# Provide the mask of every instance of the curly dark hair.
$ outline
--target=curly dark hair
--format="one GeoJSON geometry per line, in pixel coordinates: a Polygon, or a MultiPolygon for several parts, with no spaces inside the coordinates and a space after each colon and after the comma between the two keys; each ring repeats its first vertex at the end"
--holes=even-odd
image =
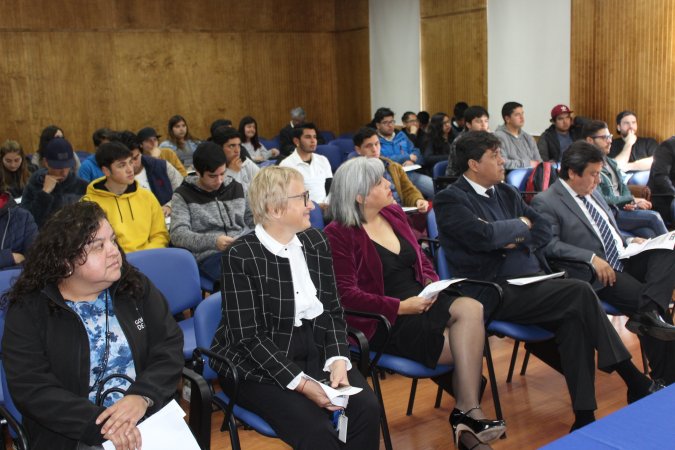
{"type": "MultiPolygon", "coordinates": [[[[84,201],[63,207],[50,218],[42,227],[34,243],[28,251],[22,272],[13,286],[3,297],[3,304],[19,302],[29,294],[40,291],[50,284],[56,285],[62,280],[70,276],[75,265],[84,263],[87,257],[86,246],[91,243],[99,227],[100,220],[106,219],[105,213],[97,203],[84,201]]],[[[134,297],[142,295],[143,285],[141,276],[137,269],[129,264],[122,249],[120,248],[122,259],[122,272],[117,291],[130,294],[134,297]]]]}

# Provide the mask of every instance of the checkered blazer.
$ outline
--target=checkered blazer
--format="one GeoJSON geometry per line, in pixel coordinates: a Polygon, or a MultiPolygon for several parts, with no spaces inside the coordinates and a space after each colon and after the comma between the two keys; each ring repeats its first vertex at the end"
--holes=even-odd
{"type": "MultiPolygon", "coordinates": [[[[300,368],[287,357],[294,325],[295,305],[293,285],[289,260],[278,257],[266,250],[253,232],[234,242],[224,253],[222,260],[222,283],[221,292],[223,301],[221,322],[215,334],[211,349],[230,358],[238,369],[238,374],[247,380],[268,383],[275,383],[284,388],[301,372],[300,368]]],[[[328,241],[323,232],[311,228],[298,234],[308,266],[311,278],[317,290],[317,298],[324,304],[324,313],[312,320],[315,343],[324,361],[335,356],[349,357],[346,328],[343,312],[336,289],[332,258],[328,241]]],[[[213,360],[209,363],[219,374],[227,376],[227,366],[213,360]]]]}

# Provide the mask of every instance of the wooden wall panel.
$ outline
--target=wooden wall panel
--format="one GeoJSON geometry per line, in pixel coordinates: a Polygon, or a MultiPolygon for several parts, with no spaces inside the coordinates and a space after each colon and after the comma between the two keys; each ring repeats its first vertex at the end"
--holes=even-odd
{"type": "Polygon", "coordinates": [[[144,126],[152,126],[165,136],[168,118],[176,112],[185,116],[194,135],[205,139],[211,120],[225,117],[237,122],[243,115],[252,114],[258,119],[261,135],[272,138],[287,121],[291,107],[301,105],[320,127],[338,132],[352,129],[369,111],[368,0],[323,0],[312,2],[297,0],[252,0],[248,2],[201,0],[176,5],[168,0],[145,2],[137,0],[90,1],[74,0],[65,4],[55,4],[47,0],[7,0],[0,16],[0,75],[8,88],[0,91],[5,121],[0,124],[0,139],[18,139],[29,153],[37,147],[39,133],[44,126],[54,123],[62,127],[76,148],[92,149],[91,133],[100,126],[137,130],[144,126]]]}
{"type": "Polygon", "coordinates": [[[639,116],[639,135],[652,136],[660,140],[675,135],[675,49],[673,37],[675,33],[675,3],[665,0],[572,0],[571,96],[571,105],[579,114],[607,121],[614,131],[614,118],[619,111],[627,109],[634,110],[639,116]]]}
{"type": "Polygon", "coordinates": [[[431,114],[442,111],[451,115],[454,104],[459,101],[465,101],[470,104],[487,104],[487,16],[485,0],[454,2],[440,2],[428,0],[422,0],[420,4],[422,14],[421,21],[421,65],[422,107],[431,114]]]}

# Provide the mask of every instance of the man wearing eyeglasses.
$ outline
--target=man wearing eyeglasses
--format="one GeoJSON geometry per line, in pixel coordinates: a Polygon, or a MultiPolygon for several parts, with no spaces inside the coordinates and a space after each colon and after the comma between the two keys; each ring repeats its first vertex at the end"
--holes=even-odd
{"type": "Polygon", "coordinates": [[[615,207],[615,218],[620,229],[643,238],[652,238],[666,233],[667,229],[660,215],[652,210],[652,203],[643,198],[634,197],[623,179],[623,174],[616,161],[608,157],[612,140],[612,136],[606,123],[602,121],[594,120],[585,124],[582,130],[582,138],[602,151],[604,155],[604,163],[598,188],[608,205],[615,207]]]}
{"type": "Polygon", "coordinates": [[[201,274],[215,283],[220,281],[221,261],[221,254],[239,237],[251,231],[254,227],[252,215],[245,197],[244,186],[227,174],[227,158],[221,146],[212,142],[204,142],[199,145],[193,155],[193,162],[197,175],[189,175],[173,194],[170,230],[171,242],[176,246],[189,250],[197,260],[201,274]]]}
{"type": "MultiPolygon", "coordinates": [[[[408,166],[416,164],[422,165],[423,159],[419,149],[415,147],[412,141],[403,132],[395,133],[395,124],[394,113],[390,108],[382,107],[377,110],[375,114],[372,122],[377,131],[381,146],[381,155],[394,161],[404,166],[408,166]]],[[[433,180],[427,175],[413,171],[408,171],[408,176],[413,183],[422,193],[427,198],[432,198],[434,194],[433,180]]]]}
{"type": "Polygon", "coordinates": [[[653,138],[637,137],[638,126],[636,113],[627,110],[619,113],[616,118],[616,124],[617,130],[620,134],[620,137],[613,141],[610,149],[609,156],[617,161],[618,165],[622,170],[629,171],[637,171],[650,170],[653,162],[653,155],[659,145],[653,138]]]}

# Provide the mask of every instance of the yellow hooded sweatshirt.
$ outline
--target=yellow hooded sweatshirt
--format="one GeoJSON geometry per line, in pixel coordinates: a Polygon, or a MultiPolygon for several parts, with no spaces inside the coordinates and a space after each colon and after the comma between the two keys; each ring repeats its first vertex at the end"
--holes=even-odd
{"type": "Polygon", "coordinates": [[[167,247],[170,240],[161,206],[151,191],[141,188],[136,181],[120,196],[106,190],[105,186],[106,178],[102,177],[92,181],[87,187],[86,193],[82,200],[96,202],[104,210],[117,238],[119,244],[126,253],[147,249],[167,247]]]}

